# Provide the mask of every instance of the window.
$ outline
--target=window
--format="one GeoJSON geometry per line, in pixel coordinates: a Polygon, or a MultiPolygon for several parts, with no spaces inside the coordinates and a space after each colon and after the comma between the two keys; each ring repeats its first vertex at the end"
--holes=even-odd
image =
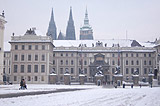
{"type": "Polygon", "coordinates": [[[134,61],[132,59],[131,64],[132,65],[134,65],[134,61]]]}
{"type": "Polygon", "coordinates": [[[32,50],[32,45],[28,45],[28,50],[32,50]]]}
{"type": "Polygon", "coordinates": [[[84,74],[87,74],[87,68],[84,68],[84,74]]]}
{"type": "Polygon", "coordinates": [[[5,59],[3,62],[4,66],[5,64],[5,59]]]}
{"type": "Polygon", "coordinates": [[[14,55],[14,61],[17,61],[18,59],[18,55],[14,55]]]}
{"type": "Polygon", "coordinates": [[[115,65],[115,61],[113,59],[112,64],[113,65],[115,65]]]}
{"type": "Polygon", "coordinates": [[[21,55],[21,61],[24,61],[24,55],[21,55]]]}
{"type": "Polygon", "coordinates": [[[79,61],[79,65],[81,65],[82,61],[80,59],[79,61]]]}
{"type": "Polygon", "coordinates": [[[14,73],[17,73],[18,69],[18,65],[14,65],[14,73]]]}
{"type": "Polygon", "coordinates": [[[54,52],[53,57],[55,57],[55,53],[54,52]]]}
{"type": "Polygon", "coordinates": [[[68,53],[66,53],[66,57],[68,57],[68,53]]]}
{"type": "Polygon", "coordinates": [[[31,65],[28,65],[27,68],[27,72],[30,73],[31,73],[31,65]]]}
{"type": "Polygon", "coordinates": [[[14,76],[14,81],[17,81],[17,76],[14,76]]]}
{"type": "Polygon", "coordinates": [[[29,75],[28,77],[28,81],[31,81],[31,77],[29,75]]]}
{"type": "Polygon", "coordinates": [[[42,45],[42,50],[45,50],[45,45],[42,45]]]}
{"type": "Polygon", "coordinates": [[[10,67],[9,70],[9,75],[11,72],[10,71],[10,67]]]}
{"type": "Polygon", "coordinates": [[[42,61],[45,61],[45,55],[43,53],[42,57],[42,61]]]}
{"type": "Polygon", "coordinates": [[[21,49],[24,50],[25,50],[25,45],[22,45],[21,49]]]}
{"type": "Polygon", "coordinates": [[[36,82],[38,79],[36,75],[34,79],[36,82]]]}
{"type": "Polygon", "coordinates": [[[24,73],[24,65],[21,65],[21,73],[24,73]]]}
{"type": "Polygon", "coordinates": [[[131,57],[134,57],[134,54],[132,52],[131,57]]]}
{"type": "Polygon", "coordinates": [[[31,61],[31,55],[28,55],[28,61],[31,61]]]}
{"type": "Polygon", "coordinates": [[[68,60],[66,60],[66,65],[68,65],[68,60]]]}
{"type": "Polygon", "coordinates": [[[126,52],[126,57],[128,57],[128,54],[126,52]]]}
{"type": "Polygon", "coordinates": [[[87,54],[84,54],[84,57],[87,57],[87,54]]]}
{"type": "Polygon", "coordinates": [[[74,56],[72,52],[71,57],[73,57],[74,56]]]}
{"type": "Polygon", "coordinates": [[[53,65],[55,65],[55,60],[53,60],[53,65]]]}
{"type": "Polygon", "coordinates": [[[112,54],[112,57],[115,57],[115,54],[112,54]]]}
{"type": "Polygon", "coordinates": [[[149,54],[149,57],[151,57],[151,54],[149,54]]]}
{"type": "Polygon", "coordinates": [[[5,68],[3,68],[3,74],[5,74],[5,68]]]}
{"type": "Polygon", "coordinates": [[[61,53],[61,57],[63,57],[63,53],[61,53]]]}
{"type": "Polygon", "coordinates": [[[15,45],[15,50],[18,50],[18,45],[15,45]]]}
{"type": "Polygon", "coordinates": [[[38,55],[35,55],[35,61],[38,61],[38,55]]]}
{"type": "Polygon", "coordinates": [[[151,59],[149,62],[149,65],[152,65],[151,59]]]}
{"type": "Polygon", "coordinates": [[[115,72],[115,68],[112,68],[112,74],[116,73],[115,72]]]}
{"type": "Polygon", "coordinates": [[[134,68],[131,68],[131,74],[135,73],[134,72],[134,68]]]}
{"type": "Polygon", "coordinates": [[[137,59],[136,64],[139,65],[139,61],[137,59]]]}
{"type": "Polygon", "coordinates": [[[79,74],[81,74],[81,68],[79,68],[79,74]]]}
{"type": "Polygon", "coordinates": [[[144,57],[146,57],[146,54],[144,54],[144,57]]]}
{"type": "Polygon", "coordinates": [[[137,52],[136,57],[139,57],[138,53],[137,52]]]}
{"type": "Polygon", "coordinates": [[[87,61],[85,59],[84,64],[85,65],[87,65],[87,61]]]}
{"type": "Polygon", "coordinates": [[[71,65],[75,64],[74,63],[72,59],[71,61],[71,65]]]}
{"type": "Polygon", "coordinates": [[[126,60],[126,65],[128,65],[128,60],[126,60]]]}
{"type": "Polygon", "coordinates": [[[60,74],[63,74],[63,68],[60,68],[60,74]]]}
{"type": "Polygon", "coordinates": [[[35,50],[38,50],[38,45],[35,45],[35,50]]]}
{"type": "Polygon", "coordinates": [[[129,70],[130,69],[126,68],[126,74],[129,74],[129,70]]]}
{"type": "Polygon", "coordinates": [[[45,71],[45,65],[41,65],[41,72],[44,73],[45,71]]]}
{"type": "Polygon", "coordinates": [[[63,60],[60,61],[61,65],[63,65],[63,60]]]}
{"type": "Polygon", "coordinates": [[[4,57],[6,57],[6,54],[4,52],[4,57]]]}
{"type": "Polygon", "coordinates": [[[144,74],[147,74],[147,68],[144,68],[144,74]]]}
{"type": "Polygon", "coordinates": [[[38,65],[34,65],[34,72],[37,73],[38,73],[38,65]]]}
{"type": "Polygon", "coordinates": [[[144,62],[144,65],[147,65],[146,59],[144,62]]]}
{"type": "Polygon", "coordinates": [[[74,74],[74,68],[71,68],[71,74],[74,74]]]}

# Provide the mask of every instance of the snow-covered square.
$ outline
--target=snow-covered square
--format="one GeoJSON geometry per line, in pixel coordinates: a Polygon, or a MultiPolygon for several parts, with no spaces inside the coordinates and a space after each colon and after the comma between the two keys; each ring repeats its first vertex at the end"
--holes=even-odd
{"type": "Polygon", "coordinates": [[[39,85],[29,84],[27,90],[18,90],[19,86],[20,85],[1,85],[0,90],[0,95],[11,93],[9,94],[16,93],[29,92],[48,91],[62,89],[82,89],[82,90],[63,92],[51,93],[47,94],[37,95],[24,96],[9,98],[1,98],[0,101],[0,106],[160,106],[160,101],[159,97],[160,93],[160,89],[159,87],[155,87],[151,88],[147,86],[141,88],[137,86],[132,89],[129,85],[125,88],[108,88],[100,86],[90,85],[43,85],[39,85]]]}

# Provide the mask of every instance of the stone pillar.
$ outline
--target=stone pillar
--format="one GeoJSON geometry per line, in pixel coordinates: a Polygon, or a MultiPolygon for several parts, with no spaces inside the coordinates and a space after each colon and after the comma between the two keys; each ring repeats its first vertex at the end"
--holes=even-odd
{"type": "Polygon", "coordinates": [[[80,85],[84,85],[85,79],[85,75],[84,74],[80,74],[79,77],[80,85]]]}
{"type": "Polygon", "coordinates": [[[95,84],[99,86],[103,84],[103,82],[104,76],[102,75],[95,75],[95,84]]]}
{"type": "Polygon", "coordinates": [[[138,86],[139,84],[139,75],[135,75],[131,76],[133,77],[133,84],[138,86]]]}
{"type": "Polygon", "coordinates": [[[57,80],[57,74],[50,74],[49,77],[49,84],[56,84],[57,80]]]}
{"type": "Polygon", "coordinates": [[[64,84],[66,85],[70,85],[70,74],[64,74],[64,84]]]}
{"type": "Polygon", "coordinates": [[[2,13],[2,16],[0,13],[0,84],[4,83],[3,82],[3,62],[4,60],[3,61],[4,55],[4,31],[5,27],[4,24],[6,23],[4,15],[4,13],[2,13]]]}
{"type": "Polygon", "coordinates": [[[119,74],[118,75],[114,75],[114,82],[115,84],[116,82],[117,86],[121,86],[122,84],[123,79],[123,75],[119,74]]]}

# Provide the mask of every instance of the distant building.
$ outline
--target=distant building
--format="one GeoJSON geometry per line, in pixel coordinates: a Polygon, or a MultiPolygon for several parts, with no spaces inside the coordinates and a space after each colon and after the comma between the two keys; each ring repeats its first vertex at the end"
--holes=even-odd
{"type": "Polygon", "coordinates": [[[66,40],[76,40],[75,31],[74,23],[72,13],[72,8],[70,8],[70,12],[69,19],[67,26],[66,33],[66,40]]]}
{"type": "MultiPolygon", "coordinates": [[[[10,81],[14,83],[18,83],[22,80],[20,79],[25,79],[27,83],[49,83],[49,77],[48,79],[49,74],[53,67],[53,63],[52,65],[53,59],[53,41],[51,37],[49,36],[42,36],[37,35],[35,30],[34,29],[30,29],[26,31],[26,33],[22,36],[11,36],[11,41],[9,42],[11,45],[11,49],[10,53],[11,57],[10,56],[11,62],[10,66],[11,68],[10,77],[10,81]]],[[[9,56],[8,52],[5,53],[9,56]]]]}
{"type": "Polygon", "coordinates": [[[93,40],[93,32],[92,28],[89,24],[88,13],[86,8],[85,18],[84,19],[84,24],[80,29],[80,40],[93,40]]]}
{"type": "Polygon", "coordinates": [[[47,32],[47,36],[51,36],[53,40],[56,40],[57,38],[57,30],[56,25],[54,19],[53,9],[52,7],[51,18],[49,24],[48,31],[47,32]]]}

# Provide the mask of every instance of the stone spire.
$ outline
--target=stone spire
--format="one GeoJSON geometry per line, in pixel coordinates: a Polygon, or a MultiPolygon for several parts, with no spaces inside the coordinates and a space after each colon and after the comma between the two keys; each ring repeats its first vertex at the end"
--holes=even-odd
{"type": "Polygon", "coordinates": [[[87,7],[86,10],[84,21],[84,25],[89,25],[89,21],[88,16],[87,7]]]}
{"type": "Polygon", "coordinates": [[[56,40],[57,38],[57,34],[56,30],[57,30],[54,19],[53,10],[53,9],[52,7],[51,18],[49,24],[47,35],[47,36],[51,36],[53,40],[56,40]]]}
{"type": "Polygon", "coordinates": [[[63,35],[61,31],[60,32],[58,36],[58,39],[56,40],[65,40],[65,36],[63,35]]]}
{"type": "Polygon", "coordinates": [[[70,12],[69,19],[66,31],[66,40],[76,40],[75,34],[75,30],[74,23],[72,15],[72,8],[70,6],[70,12]]]}
{"type": "Polygon", "coordinates": [[[80,29],[80,40],[93,40],[93,32],[92,28],[89,24],[88,14],[87,9],[86,7],[85,17],[84,20],[84,24],[80,29]]]}

